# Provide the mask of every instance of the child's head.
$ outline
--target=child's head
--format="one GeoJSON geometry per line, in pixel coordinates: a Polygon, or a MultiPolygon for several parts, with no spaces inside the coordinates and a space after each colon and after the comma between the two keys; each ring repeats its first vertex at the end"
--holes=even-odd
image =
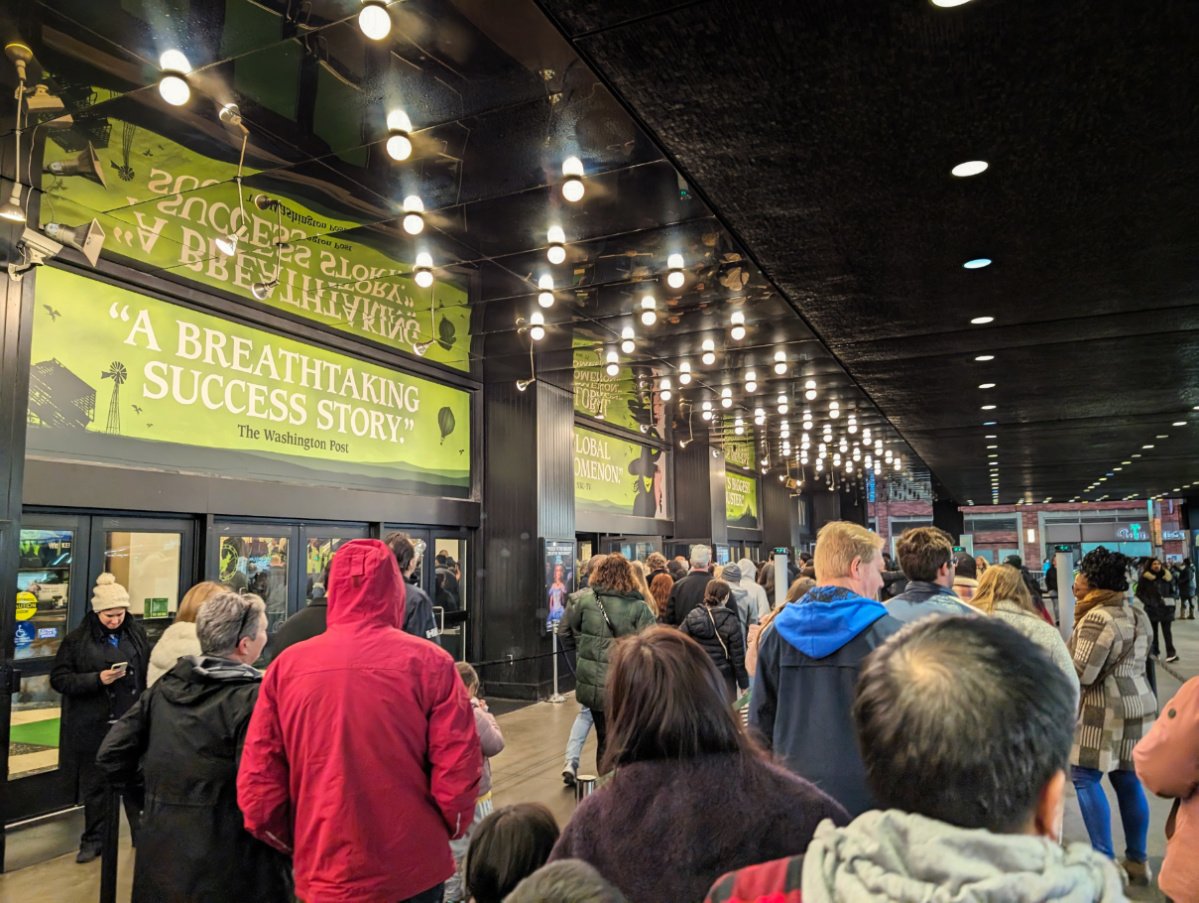
{"type": "Polygon", "coordinates": [[[543,805],[530,803],[504,807],[493,812],[476,827],[462,865],[466,890],[476,903],[500,903],[522,880],[545,864],[559,836],[559,828],[550,810],[543,805]]]}
{"type": "Polygon", "coordinates": [[[507,899],[507,903],[625,903],[625,899],[619,890],[607,882],[594,867],[583,861],[575,859],[566,859],[547,864],[532,875],[522,881],[507,899]]]}
{"type": "Polygon", "coordinates": [[[473,698],[477,696],[480,682],[476,671],[468,662],[457,662],[456,665],[458,673],[466,687],[470,696],[473,698]]]}

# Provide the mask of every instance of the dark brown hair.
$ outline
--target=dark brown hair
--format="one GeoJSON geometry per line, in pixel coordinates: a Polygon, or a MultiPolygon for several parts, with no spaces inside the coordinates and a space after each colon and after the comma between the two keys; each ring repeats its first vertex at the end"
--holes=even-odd
{"type": "Polygon", "coordinates": [[[612,648],[606,683],[608,731],[606,755],[600,771],[606,773],[622,765],[649,760],[693,758],[712,753],[757,754],[755,745],[743,734],[730,706],[726,683],[709,656],[695,640],[670,627],[653,627],[619,641],[612,648]]]}
{"type": "Polygon", "coordinates": [[[497,809],[477,826],[471,839],[463,864],[463,874],[467,892],[478,903],[500,903],[524,879],[545,864],[561,832],[551,811],[542,804],[524,803],[497,809]]]}
{"type": "Polygon", "coordinates": [[[675,582],[673,577],[668,574],[663,573],[655,576],[650,586],[650,591],[657,603],[659,612],[664,612],[672,589],[675,582]]]}
{"type": "Polygon", "coordinates": [[[589,584],[595,590],[602,590],[615,595],[640,596],[640,590],[634,577],[631,565],[625,557],[617,552],[609,555],[592,573],[589,584]]]}
{"type": "Polygon", "coordinates": [[[896,547],[900,568],[908,579],[914,581],[932,582],[936,580],[939,571],[942,566],[953,561],[953,541],[949,534],[939,528],[932,526],[915,528],[906,531],[899,537],[896,547]]]}
{"type": "Polygon", "coordinates": [[[407,569],[411,564],[416,555],[414,544],[408,534],[397,531],[389,532],[382,541],[391,549],[396,558],[401,575],[404,576],[407,569]]]}
{"type": "Polygon", "coordinates": [[[727,601],[731,591],[731,586],[726,581],[719,579],[713,579],[707,584],[703,601],[706,606],[713,607],[724,605],[727,601]]]}

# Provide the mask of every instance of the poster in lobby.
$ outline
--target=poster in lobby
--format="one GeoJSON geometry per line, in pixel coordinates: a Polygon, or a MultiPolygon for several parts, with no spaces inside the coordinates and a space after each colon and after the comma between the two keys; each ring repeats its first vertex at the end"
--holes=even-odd
{"type": "Polygon", "coordinates": [[[575,547],[573,542],[546,540],[544,560],[545,567],[546,629],[551,631],[560,621],[564,612],[567,595],[573,591],[575,566],[574,558],[575,547]]]}
{"type": "Polygon", "coordinates": [[[405,492],[463,498],[470,494],[470,398],[468,393],[84,277],[47,267],[38,271],[29,392],[27,454],[36,458],[98,462],[125,467],[405,492]]]}
{"type": "Polygon", "coordinates": [[[648,434],[660,438],[665,435],[665,405],[658,394],[648,390],[664,375],[655,368],[642,364],[622,363],[615,377],[608,374],[603,354],[603,345],[590,338],[575,336],[574,341],[573,361],[574,377],[574,403],[576,412],[631,431],[640,431],[643,426],[649,430],[648,434]]]}
{"type": "Polygon", "coordinates": [[[726,470],[726,526],[748,529],[759,529],[757,501],[757,479],[742,476],[726,470]]]}
{"type": "MultiPolygon", "coordinates": [[[[441,277],[428,289],[417,286],[411,278],[416,256],[383,231],[363,226],[388,218],[386,209],[366,207],[329,186],[303,181],[263,180],[247,159],[239,198],[237,156],[209,157],[172,140],[168,135],[110,115],[111,131],[80,148],[76,132],[47,132],[44,164],[77,170],[45,181],[43,189],[48,202],[41,205],[43,220],[78,225],[97,218],[106,235],[104,256],[118,255],[162,271],[167,277],[219,290],[302,317],[319,325],[413,354],[468,372],[470,368],[470,309],[466,291],[441,277]],[[215,242],[240,229],[245,230],[232,257],[217,252],[215,242]],[[280,283],[270,296],[258,302],[251,294],[252,284],[273,279],[280,283]],[[253,201],[260,193],[279,202],[278,212],[259,209],[253,201]],[[285,242],[277,267],[275,244],[285,242]],[[78,171],[80,158],[95,160],[78,171]]],[[[321,92],[340,91],[336,76],[318,66],[321,92]]]]}
{"type": "Polygon", "coordinates": [[[665,453],[659,449],[623,440],[576,426],[574,432],[575,507],[580,510],[664,519],[668,517],[666,500],[665,453]]]}
{"type": "Polygon", "coordinates": [[[755,435],[755,428],[749,424],[744,427],[744,434],[740,436],[736,435],[735,428],[732,418],[726,417],[722,429],[725,458],[727,463],[746,470],[753,470],[757,465],[755,435]]]}

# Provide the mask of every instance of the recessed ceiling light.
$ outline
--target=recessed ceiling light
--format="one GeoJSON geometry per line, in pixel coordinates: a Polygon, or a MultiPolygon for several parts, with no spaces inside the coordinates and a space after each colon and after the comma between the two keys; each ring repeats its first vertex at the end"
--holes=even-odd
{"type": "Polygon", "coordinates": [[[993,322],[994,318],[989,316],[981,316],[971,319],[970,323],[973,325],[983,325],[993,322]]]}
{"type": "Polygon", "coordinates": [[[1173,426],[1178,427],[1179,427],[1187,425],[1187,421],[1177,421],[1172,424],[1173,426]]]}
{"type": "MultiPolygon", "coordinates": [[[[986,161],[976,160],[961,163],[953,167],[951,171],[952,175],[956,177],[963,178],[973,176],[981,173],[987,170],[988,164],[986,161]]],[[[934,5],[947,7],[961,4],[969,0],[958,0],[957,4],[950,0],[933,0],[934,5]]]]}
{"type": "Polygon", "coordinates": [[[1157,434],[1156,437],[1158,439],[1164,439],[1168,438],[1168,434],[1157,434]]]}
{"type": "Polygon", "coordinates": [[[1120,462],[1124,465],[1130,465],[1131,463],[1131,461],[1129,460],[1128,460],[1120,462]]]}
{"type": "Polygon", "coordinates": [[[997,435],[993,434],[988,434],[983,438],[989,439],[993,439],[997,438],[997,435]]]}
{"type": "Polygon", "coordinates": [[[985,362],[994,360],[994,355],[980,355],[975,357],[975,361],[981,362],[985,362]]]}
{"type": "Polygon", "coordinates": [[[996,384],[992,383],[985,383],[979,385],[978,389],[987,389],[994,388],[996,384]]]}
{"type": "Polygon", "coordinates": [[[983,410],[994,410],[996,407],[996,405],[985,405],[980,408],[983,410]]]}
{"type": "Polygon", "coordinates": [[[1143,457],[1140,453],[1135,453],[1131,455],[1131,458],[1135,459],[1143,457]]]}
{"type": "Polygon", "coordinates": [[[989,421],[982,424],[985,426],[992,426],[997,424],[997,422],[993,421],[989,421]]]}
{"type": "Polygon", "coordinates": [[[989,445],[988,444],[987,449],[997,449],[998,446],[996,445],[989,445]]]}
{"type": "Polygon", "coordinates": [[[1154,444],[1146,444],[1141,447],[1144,449],[1152,449],[1155,447],[1154,444]]]}
{"type": "Polygon", "coordinates": [[[993,453],[988,455],[989,458],[997,458],[997,454],[993,453]]]}
{"type": "Polygon", "coordinates": [[[1121,471],[1122,471],[1123,467],[1117,466],[1118,467],[1114,467],[1114,471],[1118,472],[1121,471]]]}
{"type": "Polygon", "coordinates": [[[989,266],[992,262],[992,260],[988,258],[977,258],[964,263],[963,267],[970,270],[983,268],[989,266]]]}

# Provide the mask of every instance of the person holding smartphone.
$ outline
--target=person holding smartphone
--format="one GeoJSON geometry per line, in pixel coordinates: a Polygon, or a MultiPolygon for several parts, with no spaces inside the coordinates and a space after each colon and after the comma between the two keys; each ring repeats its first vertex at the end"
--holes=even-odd
{"type": "MultiPolygon", "coordinates": [[[[92,607],[80,625],[65,638],[59,649],[51,675],[51,686],[63,696],[61,741],[64,768],[78,772],[77,798],[85,805],[85,827],[76,861],[84,864],[100,856],[106,824],[106,779],[96,764],[96,754],[111,726],[130,709],[146,687],[150,651],[148,639],[141,626],[129,614],[129,595],[110,572],[99,576],[91,602],[92,607]]],[[[125,794],[125,808],[135,841],[140,823],[139,808],[130,794],[125,794]]]]}

